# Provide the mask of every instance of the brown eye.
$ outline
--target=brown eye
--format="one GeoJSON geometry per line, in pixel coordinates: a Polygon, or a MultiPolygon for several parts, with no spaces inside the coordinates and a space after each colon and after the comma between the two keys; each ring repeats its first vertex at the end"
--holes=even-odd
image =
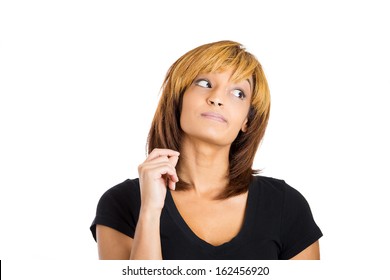
{"type": "Polygon", "coordinates": [[[237,97],[238,98],[243,99],[247,96],[245,94],[242,90],[236,89],[232,91],[233,95],[237,97]]]}

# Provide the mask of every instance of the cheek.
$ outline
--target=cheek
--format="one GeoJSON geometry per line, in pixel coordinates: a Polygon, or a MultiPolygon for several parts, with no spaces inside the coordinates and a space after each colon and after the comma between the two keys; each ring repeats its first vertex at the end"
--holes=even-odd
{"type": "Polygon", "coordinates": [[[249,117],[249,105],[248,107],[238,108],[235,110],[233,110],[234,114],[233,112],[234,116],[233,119],[237,120],[235,123],[236,125],[240,127],[246,122],[248,117],[249,117]]]}
{"type": "Polygon", "coordinates": [[[188,109],[189,104],[188,95],[184,94],[183,96],[181,109],[181,113],[186,112],[188,109]]]}
{"type": "Polygon", "coordinates": [[[184,94],[182,102],[180,117],[180,125],[182,128],[188,126],[188,122],[190,122],[190,113],[192,105],[192,101],[189,95],[185,93],[184,94]]]}
{"type": "Polygon", "coordinates": [[[201,104],[202,100],[201,100],[200,96],[193,92],[189,91],[184,93],[182,103],[181,113],[188,114],[197,110],[196,108],[198,108],[201,104]]]}

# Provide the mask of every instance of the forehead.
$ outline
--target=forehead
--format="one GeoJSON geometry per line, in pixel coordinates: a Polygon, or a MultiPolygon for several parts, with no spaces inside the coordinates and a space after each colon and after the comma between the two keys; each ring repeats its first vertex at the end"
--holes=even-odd
{"type": "Polygon", "coordinates": [[[202,76],[208,76],[212,78],[216,78],[223,79],[230,82],[235,83],[242,83],[246,84],[247,83],[252,90],[253,80],[253,79],[252,75],[245,77],[241,75],[237,75],[237,73],[235,69],[230,68],[230,69],[225,70],[221,70],[213,72],[202,72],[197,75],[197,77],[202,76]]]}
{"type": "Polygon", "coordinates": [[[252,72],[243,70],[236,67],[223,67],[223,66],[216,68],[218,67],[212,67],[214,68],[209,67],[205,67],[199,68],[198,72],[197,70],[198,75],[203,74],[227,74],[232,81],[236,82],[248,79],[252,79],[253,74],[252,72]]]}

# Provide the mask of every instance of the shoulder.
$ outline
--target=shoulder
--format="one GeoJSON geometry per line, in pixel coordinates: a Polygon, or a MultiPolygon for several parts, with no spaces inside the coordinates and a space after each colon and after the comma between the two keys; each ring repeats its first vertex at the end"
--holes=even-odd
{"type": "Polygon", "coordinates": [[[299,193],[296,189],[287,184],[284,180],[276,178],[263,176],[253,176],[252,179],[251,183],[251,187],[257,189],[261,192],[267,192],[282,196],[286,193],[295,193],[295,194],[299,193]]]}
{"type": "Polygon", "coordinates": [[[139,179],[137,178],[133,179],[127,179],[124,181],[112,187],[105,192],[105,194],[109,194],[126,193],[134,193],[139,192],[139,179]]]}
{"type": "Polygon", "coordinates": [[[284,180],[271,177],[261,176],[253,176],[251,184],[251,188],[262,198],[272,199],[276,201],[280,201],[282,204],[294,206],[299,205],[307,205],[307,202],[303,195],[295,188],[286,183],[284,180]]]}
{"type": "Polygon", "coordinates": [[[112,187],[105,192],[101,197],[98,204],[102,206],[105,204],[121,204],[121,201],[127,205],[138,204],[140,200],[140,193],[139,182],[138,178],[135,179],[128,179],[112,187]],[[134,203],[128,203],[132,201],[134,203]]]}
{"type": "Polygon", "coordinates": [[[139,214],[140,204],[141,204],[139,183],[138,179],[127,179],[121,183],[117,184],[106,191],[100,198],[97,206],[95,218],[90,228],[94,238],[96,239],[96,225],[99,224],[112,228],[133,238],[135,230],[135,226],[137,222],[139,214]]]}

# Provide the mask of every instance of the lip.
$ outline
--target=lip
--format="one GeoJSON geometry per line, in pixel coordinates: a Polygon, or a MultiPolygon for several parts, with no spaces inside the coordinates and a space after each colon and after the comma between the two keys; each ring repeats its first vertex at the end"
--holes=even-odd
{"type": "Polygon", "coordinates": [[[204,112],[206,113],[202,113],[201,116],[209,119],[224,123],[227,123],[227,121],[221,114],[213,112],[204,112]]]}

